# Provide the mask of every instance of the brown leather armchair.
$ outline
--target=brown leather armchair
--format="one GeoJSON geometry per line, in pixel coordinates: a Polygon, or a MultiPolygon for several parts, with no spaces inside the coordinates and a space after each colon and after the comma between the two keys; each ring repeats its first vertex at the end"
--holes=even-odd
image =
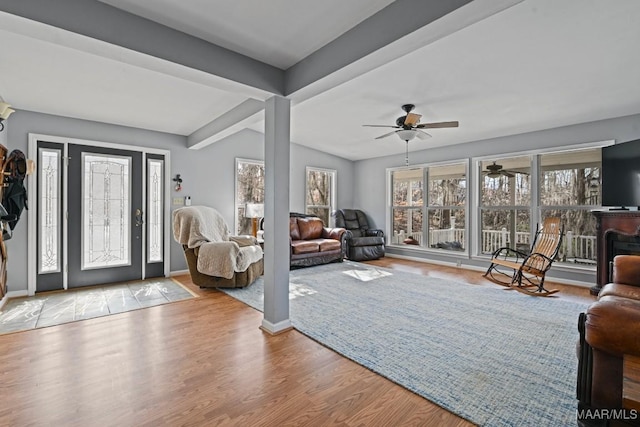
{"type": "MultiPolygon", "coordinates": [[[[623,360],[625,355],[640,356],[640,255],[617,255],[613,261],[613,282],[604,286],[598,296],[598,300],[589,306],[586,312],[580,315],[579,324],[580,337],[577,394],[579,410],[610,409],[618,410],[622,408],[623,372],[623,360]]],[[[592,425],[600,425],[581,420],[579,411],[578,424],[583,426],[592,425]]]]}

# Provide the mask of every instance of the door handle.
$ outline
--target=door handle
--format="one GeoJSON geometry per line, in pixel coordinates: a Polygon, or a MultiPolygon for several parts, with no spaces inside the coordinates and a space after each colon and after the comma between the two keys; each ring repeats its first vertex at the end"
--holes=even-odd
{"type": "Polygon", "coordinates": [[[138,227],[143,225],[144,224],[143,213],[141,209],[137,208],[135,212],[135,226],[138,227]]]}

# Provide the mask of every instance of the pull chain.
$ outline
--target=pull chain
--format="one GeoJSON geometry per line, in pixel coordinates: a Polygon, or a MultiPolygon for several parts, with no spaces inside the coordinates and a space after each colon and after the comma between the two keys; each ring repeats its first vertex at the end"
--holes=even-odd
{"type": "Polygon", "coordinates": [[[406,139],[406,144],[405,161],[405,166],[407,167],[409,166],[408,151],[408,145],[409,141],[407,140],[406,139]]]}

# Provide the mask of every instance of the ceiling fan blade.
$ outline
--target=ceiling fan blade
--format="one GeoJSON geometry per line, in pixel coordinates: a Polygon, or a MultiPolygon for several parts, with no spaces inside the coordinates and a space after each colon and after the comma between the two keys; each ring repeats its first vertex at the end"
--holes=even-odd
{"type": "Polygon", "coordinates": [[[379,127],[394,128],[398,128],[401,126],[384,125],[361,125],[364,127],[379,127]]]}
{"type": "Polygon", "coordinates": [[[507,171],[504,170],[500,171],[500,173],[507,177],[511,178],[515,176],[515,174],[510,172],[511,171],[507,171]]]}
{"type": "Polygon", "coordinates": [[[396,131],[391,131],[393,132],[390,132],[375,138],[376,139],[381,139],[389,136],[396,133],[396,131]]]}
{"type": "Polygon", "coordinates": [[[442,122],[428,123],[420,124],[415,127],[419,128],[452,128],[460,126],[458,121],[450,121],[448,122],[442,122]]]}
{"type": "Polygon", "coordinates": [[[502,169],[501,172],[504,172],[506,176],[506,174],[510,174],[510,176],[515,176],[516,174],[525,175],[529,176],[529,173],[525,171],[511,170],[502,169]]]}
{"type": "Polygon", "coordinates": [[[428,133],[421,130],[416,130],[416,136],[420,139],[424,140],[432,137],[432,135],[428,134],[428,133]]]}
{"type": "Polygon", "coordinates": [[[413,113],[408,113],[403,124],[414,127],[419,121],[421,117],[421,115],[413,113]]]}

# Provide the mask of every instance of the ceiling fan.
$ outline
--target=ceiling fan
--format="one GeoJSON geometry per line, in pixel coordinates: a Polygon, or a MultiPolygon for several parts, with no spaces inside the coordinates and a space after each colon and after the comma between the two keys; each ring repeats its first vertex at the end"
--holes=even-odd
{"type": "Polygon", "coordinates": [[[398,129],[375,138],[376,139],[382,139],[396,133],[402,140],[407,142],[415,137],[422,139],[426,139],[432,136],[421,129],[440,128],[452,128],[460,126],[458,121],[426,123],[419,123],[420,119],[423,116],[410,112],[416,107],[412,104],[406,104],[401,107],[406,114],[406,115],[398,117],[396,120],[396,125],[362,125],[366,127],[388,127],[398,129]]]}
{"type": "Polygon", "coordinates": [[[487,165],[485,171],[482,171],[484,175],[493,178],[497,178],[503,176],[510,177],[508,178],[514,177],[516,173],[524,173],[522,172],[516,171],[503,169],[503,165],[497,164],[494,160],[493,164],[487,165]]]}

